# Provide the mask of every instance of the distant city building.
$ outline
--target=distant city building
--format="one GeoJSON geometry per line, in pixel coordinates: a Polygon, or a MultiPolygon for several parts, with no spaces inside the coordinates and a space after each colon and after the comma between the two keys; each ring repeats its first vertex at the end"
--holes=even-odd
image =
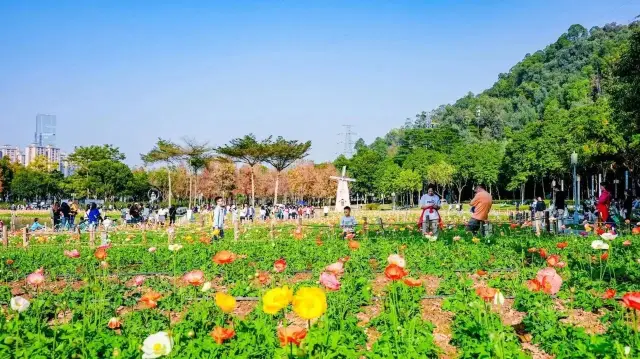
{"type": "Polygon", "coordinates": [[[59,171],[66,177],[71,175],[75,172],[75,168],[68,160],[68,154],[64,153],[61,153],[60,156],[59,171]]]}
{"type": "Polygon", "coordinates": [[[56,144],[56,115],[39,114],[36,117],[36,129],[34,138],[34,142],[36,145],[41,147],[50,146],[54,147],[56,144]]]}
{"type": "Polygon", "coordinates": [[[38,156],[44,156],[48,162],[54,165],[57,170],[60,165],[61,156],[61,152],[59,148],[56,148],[50,145],[44,146],[39,146],[36,144],[30,144],[25,150],[25,156],[24,165],[27,166],[38,156]]]}
{"type": "Polygon", "coordinates": [[[23,154],[20,150],[20,148],[16,146],[5,145],[0,147],[0,151],[1,157],[8,157],[11,162],[15,162],[17,163],[24,164],[24,159],[23,154]]]}

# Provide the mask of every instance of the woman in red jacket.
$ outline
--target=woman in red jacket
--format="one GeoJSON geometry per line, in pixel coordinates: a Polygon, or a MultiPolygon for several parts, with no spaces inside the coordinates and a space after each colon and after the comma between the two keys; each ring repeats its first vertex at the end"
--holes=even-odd
{"type": "Polygon", "coordinates": [[[611,218],[609,211],[610,206],[612,198],[610,193],[607,189],[607,183],[603,181],[600,185],[601,194],[598,199],[596,206],[599,215],[599,219],[601,223],[608,224],[615,226],[615,222],[611,218]]]}

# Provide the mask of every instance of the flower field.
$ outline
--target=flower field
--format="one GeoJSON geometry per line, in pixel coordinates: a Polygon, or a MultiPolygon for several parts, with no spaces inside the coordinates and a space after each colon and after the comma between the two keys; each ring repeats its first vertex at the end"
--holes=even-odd
{"type": "Polygon", "coordinates": [[[171,245],[166,230],[127,230],[111,233],[109,246],[89,247],[87,235],[53,234],[31,238],[29,248],[21,248],[22,238],[12,235],[8,248],[0,250],[0,358],[442,358],[640,358],[637,311],[640,307],[640,249],[629,227],[617,236],[591,229],[581,235],[536,237],[527,226],[513,225],[495,226],[491,237],[476,238],[459,227],[445,229],[438,238],[425,238],[411,226],[395,224],[382,229],[373,225],[346,241],[332,228],[319,225],[304,227],[278,225],[272,240],[267,226],[247,228],[236,242],[231,230],[223,241],[210,241],[211,233],[195,228],[179,228],[171,245]]]}

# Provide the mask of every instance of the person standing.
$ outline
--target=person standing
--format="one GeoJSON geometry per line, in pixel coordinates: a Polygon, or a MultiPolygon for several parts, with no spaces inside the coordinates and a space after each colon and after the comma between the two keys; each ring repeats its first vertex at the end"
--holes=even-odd
{"type": "Polygon", "coordinates": [[[540,235],[542,229],[542,225],[544,217],[544,213],[546,210],[546,205],[542,197],[538,197],[537,200],[535,208],[535,216],[536,230],[536,234],[540,235]]]}
{"type": "Polygon", "coordinates": [[[597,201],[596,208],[600,222],[611,225],[613,227],[615,227],[615,223],[611,218],[609,210],[611,203],[612,197],[610,193],[607,188],[607,182],[601,182],[600,187],[601,193],[597,201]]]}
{"type": "Polygon", "coordinates": [[[58,203],[59,202],[55,202],[51,208],[51,216],[54,230],[57,230],[60,223],[60,207],[58,203]]]}
{"type": "Polygon", "coordinates": [[[224,206],[224,202],[222,197],[215,197],[216,207],[214,208],[213,217],[213,223],[214,231],[213,240],[216,240],[224,238],[224,221],[226,212],[224,206]]]}
{"type": "Polygon", "coordinates": [[[75,224],[75,219],[78,213],[79,209],[78,203],[77,200],[73,200],[70,207],[70,227],[73,228],[74,228],[75,224]]]}
{"type": "Polygon", "coordinates": [[[66,230],[70,228],[71,226],[70,221],[70,217],[71,209],[67,202],[63,201],[60,207],[61,219],[61,223],[62,227],[66,230]]]}
{"type": "Polygon", "coordinates": [[[623,204],[623,208],[625,213],[625,221],[631,221],[632,214],[633,210],[633,198],[629,190],[625,190],[624,194],[625,196],[623,204]]]}
{"type": "Polygon", "coordinates": [[[491,194],[487,192],[483,185],[476,185],[475,191],[475,195],[470,204],[472,207],[472,215],[467,225],[467,230],[471,231],[475,235],[484,225],[488,219],[488,214],[491,209],[492,205],[492,198],[491,194]]]}
{"type": "Polygon", "coordinates": [[[169,210],[169,225],[171,226],[175,225],[176,216],[177,212],[175,205],[172,205],[169,210]]]}
{"type": "Polygon", "coordinates": [[[557,211],[557,219],[558,229],[561,229],[564,224],[564,218],[566,210],[566,206],[565,202],[566,198],[566,195],[564,191],[562,191],[560,187],[556,186],[554,189],[555,193],[555,202],[554,204],[557,211]]]}
{"type": "Polygon", "coordinates": [[[89,224],[89,226],[96,229],[101,219],[100,213],[95,202],[91,202],[90,208],[87,217],[89,224]]]}
{"type": "Polygon", "coordinates": [[[437,237],[441,219],[439,213],[440,206],[441,204],[440,199],[434,192],[432,187],[429,187],[427,193],[420,198],[419,204],[422,212],[418,222],[423,234],[432,233],[430,234],[437,237]]]}

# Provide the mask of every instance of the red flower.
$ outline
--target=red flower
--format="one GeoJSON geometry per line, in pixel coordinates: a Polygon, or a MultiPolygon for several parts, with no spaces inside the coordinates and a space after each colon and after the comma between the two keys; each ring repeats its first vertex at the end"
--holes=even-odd
{"type": "Polygon", "coordinates": [[[605,230],[601,229],[602,228],[598,228],[594,231],[596,231],[596,234],[600,236],[601,235],[605,233],[605,230]]]}
{"type": "Polygon", "coordinates": [[[408,273],[401,267],[395,264],[389,264],[386,268],[384,273],[387,278],[391,280],[399,280],[406,276],[408,273]]]}
{"type": "Polygon", "coordinates": [[[604,299],[610,299],[614,298],[616,294],[616,290],[614,289],[607,289],[602,297],[604,299]]]}
{"type": "Polygon", "coordinates": [[[497,291],[495,288],[483,287],[480,287],[476,288],[476,294],[482,298],[483,300],[488,301],[493,300],[494,296],[496,295],[497,291]]]}
{"type": "Polygon", "coordinates": [[[220,345],[225,341],[234,337],[235,336],[235,332],[233,329],[225,328],[217,326],[214,329],[210,334],[216,343],[220,345]]]}
{"type": "Polygon", "coordinates": [[[418,279],[410,278],[406,278],[405,277],[404,282],[407,286],[414,287],[418,287],[422,286],[422,281],[418,279]]]}
{"type": "Polygon", "coordinates": [[[276,260],[274,264],[274,269],[277,273],[281,273],[282,272],[286,269],[287,265],[287,263],[285,259],[281,258],[281,259],[276,260]]]}
{"type": "Polygon", "coordinates": [[[359,242],[352,240],[351,239],[348,243],[349,248],[352,250],[357,250],[360,246],[359,242]]]}
{"type": "Polygon", "coordinates": [[[627,293],[622,297],[623,303],[626,307],[631,309],[640,310],[640,292],[629,292],[631,293],[627,293]]]}
{"type": "Polygon", "coordinates": [[[545,249],[544,248],[540,248],[539,251],[539,256],[544,259],[545,258],[547,257],[547,253],[545,249]]]}
{"type": "Polygon", "coordinates": [[[607,260],[609,256],[609,252],[607,251],[603,253],[600,257],[601,260],[605,261],[607,260]]]}
{"type": "Polygon", "coordinates": [[[631,244],[632,244],[630,240],[626,240],[623,242],[623,246],[631,246],[631,244]]]}
{"type": "Polygon", "coordinates": [[[9,258],[9,259],[6,260],[6,264],[7,266],[11,266],[14,262],[14,260],[13,260],[9,258]]]}
{"type": "Polygon", "coordinates": [[[510,226],[511,229],[516,229],[518,226],[519,225],[515,223],[511,223],[510,226]]]}
{"type": "Polygon", "coordinates": [[[556,245],[558,249],[563,249],[567,247],[568,246],[568,242],[564,241],[566,242],[561,242],[556,245]]]}
{"type": "Polygon", "coordinates": [[[483,276],[487,275],[487,271],[480,269],[476,271],[477,275],[482,276],[483,276]]]}

